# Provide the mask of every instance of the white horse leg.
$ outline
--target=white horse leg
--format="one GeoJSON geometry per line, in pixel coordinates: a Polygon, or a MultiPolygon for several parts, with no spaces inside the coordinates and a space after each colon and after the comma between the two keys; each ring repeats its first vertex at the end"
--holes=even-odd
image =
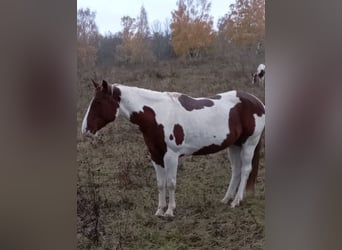
{"type": "Polygon", "coordinates": [[[263,86],[264,88],[265,80],[264,75],[260,80],[262,88],[263,86]]]}
{"type": "Polygon", "coordinates": [[[172,152],[167,152],[165,156],[164,157],[164,163],[166,174],[166,185],[169,192],[169,199],[168,208],[164,215],[165,216],[169,217],[173,217],[174,215],[173,211],[176,207],[175,197],[176,181],[177,174],[178,162],[179,156],[176,154],[172,152]]]}
{"type": "Polygon", "coordinates": [[[152,163],[155,169],[157,178],[157,185],[159,194],[158,195],[158,208],[155,214],[157,216],[163,216],[164,214],[164,210],[166,206],[166,178],[165,169],[159,165],[155,164],[152,160],[152,163]]]}
{"type": "Polygon", "coordinates": [[[249,175],[252,169],[252,161],[254,153],[255,148],[257,144],[256,142],[255,144],[255,138],[250,138],[242,147],[241,154],[240,154],[242,166],[241,169],[241,178],[239,187],[236,195],[231,205],[232,208],[238,206],[243,199],[243,197],[245,189],[249,175]]]}
{"type": "Polygon", "coordinates": [[[229,152],[229,156],[231,168],[231,179],[228,186],[227,191],[224,197],[221,201],[221,202],[226,204],[228,201],[234,197],[236,190],[240,182],[241,176],[241,160],[240,156],[242,147],[232,145],[228,148],[229,152]]]}

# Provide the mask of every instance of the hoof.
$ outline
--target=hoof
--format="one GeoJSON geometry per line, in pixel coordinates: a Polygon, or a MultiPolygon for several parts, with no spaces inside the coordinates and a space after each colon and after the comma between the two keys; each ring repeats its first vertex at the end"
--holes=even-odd
{"type": "Polygon", "coordinates": [[[239,199],[234,199],[234,200],[231,204],[231,208],[234,208],[240,205],[241,200],[239,199]]]}
{"type": "Polygon", "coordinates": [[[169,209],[165,212],[164,217],[169,218],[173,218],[174,217],[173,210],[169,210],[169,209]]]}
{"type": "Polygon", "coordinates": [[[155,214],[155,216],[162,217],[164,216],[164,212],[163,209],[158,209],[155,214]]]}
{"type": "Polygon", "coordinates": [[[229,194],[227,195],[225,195],[223,199],[220,201],[225,204],[229,203],[229,201],[233,200],[233,195],[229,194]]]}
{"type": "Polygon", "coordinates": [[[228,198],[223,198],[220,202],[224,204],[227,204],[228,203],[230,199],[228,198]]]}

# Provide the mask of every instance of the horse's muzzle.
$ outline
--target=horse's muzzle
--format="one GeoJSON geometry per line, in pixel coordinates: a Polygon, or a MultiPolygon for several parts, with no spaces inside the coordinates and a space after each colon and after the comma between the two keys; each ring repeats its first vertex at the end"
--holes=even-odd
{"type": "Polygon", "coordinates": [[[96,138],[97,136],[97,132],[94,134],[92,133],[88,130],[84,130],[83,132],[82,130],[82,135],[85,137],[92,138],[96,138]]]}

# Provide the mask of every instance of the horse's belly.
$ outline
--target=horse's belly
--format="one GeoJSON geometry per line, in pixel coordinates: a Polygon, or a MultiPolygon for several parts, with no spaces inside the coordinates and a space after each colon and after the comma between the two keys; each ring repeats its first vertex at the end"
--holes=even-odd
{"type": "MultiPolygon", "coordinates": [[[[175,139],[172,136],[169,142],[169,147],[176,152],[179,152],[179,154],[190,155],[199,152],[198,154],[214,153],[223,149],[227,145],[223,145],[229,133],[228,116],[228,111],[224,112],[217,108],[215,109],[211,109],[201,113],[193,113],[188,114],[187,119],[183,119],[171,124],[179,124],[182,126],[183,134],[183,139],[181,144],[177,144],[175,139]]],[[[171,134],[175,135],[174,134],[173,126],[169,129],[171,134]]],[[[230,110],[227,107],[226,110],[230,110]]]]}
{"type": "Polygon", "coordinates": [[[227,124],[225,127],[216,126],[215,129],[208,129],[203,131],[199,131],[196,133],[192,131],[185,135],[184,139],[184,143],[180,149],[181,153],[187,155],[193,155],[191,154],[199,155],[206,154],[215,153],[227,147],[226,143],[226,139],[229,132],[227,124]]]}

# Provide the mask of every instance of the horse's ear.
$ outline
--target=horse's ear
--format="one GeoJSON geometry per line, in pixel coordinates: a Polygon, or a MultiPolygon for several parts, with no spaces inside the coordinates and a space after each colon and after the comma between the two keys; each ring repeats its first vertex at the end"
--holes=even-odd
{"type": "Polygon", "coordinates": [[[91,80],[95,88],[98,88],[99,86],[99,84],[92,79],[91,80]]]}
{"type": "Polygon", "coordinates": [[[107,91],[108,89],[108,85],[107,81],[103,80],[102,82],[102,86],[103,90],[107,91]]]}

